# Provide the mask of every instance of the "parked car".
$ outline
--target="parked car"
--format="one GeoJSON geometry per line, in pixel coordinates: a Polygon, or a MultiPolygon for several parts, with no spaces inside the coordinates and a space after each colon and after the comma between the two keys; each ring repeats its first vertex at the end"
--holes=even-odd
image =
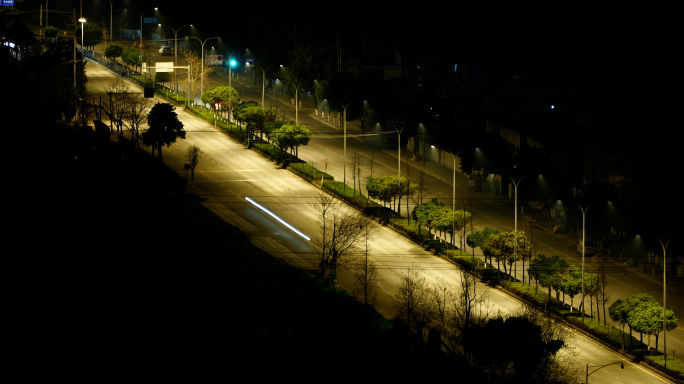
{"type": "Polygon", "coordinates": [[[173,49],[172,47],[165,46],[161,46],[159,50],[159,55],[163,56],[166,55],[172,55],[174,54],[173,49]]]}

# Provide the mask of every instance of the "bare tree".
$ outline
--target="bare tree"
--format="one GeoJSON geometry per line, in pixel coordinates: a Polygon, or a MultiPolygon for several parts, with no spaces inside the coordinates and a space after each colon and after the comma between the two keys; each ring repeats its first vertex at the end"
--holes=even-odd
{"type": "Polygon", "coordinates": [[[187,163],[185,164],[185,168],[190,171],[191,175],[191,180],[193,190],[194,188],[194,172],[199,160],[200,155],[204,152],[200,149],[198,145],[194,144],[189,147],[187,151],[187,163]]]}
{"type": "Polygon", "coordinates": [[[463,270],[459,270],[460,286],[459,292],[452,291],[444,281],[439,281],[434,289],[435,299],[439,311],[437,327],[441,334],[444,345],[451,354],[466,353],[462,349],[462,336],[470,327],[477,325],[483,326],[491,316],[492,308],[488,303],[488,296],[484,290],[478,294],[476,277],[463,270]]]}
{"type": "Polygon", "coordinates": [[[371,235],[371,226],[367,226],[363,228],[365,240],[365,250],[363,255],[359,257],[357,261],[352,268],[355,278],[354,283],[354,294],[362,300],[364,304],[376,305],[377,281],[377,270],[374,263],[369,258],[369,254],[370,250],[368,245],[368,241],[371,235]]]}
{"type": "Polygon", "coordinates": [[[107,86],[106,91],[109,97],[109,104],[104,106],[104,110],[111,122],[116,128],[117,134],[122,135],[125,130],[131,132],[131,138],[136,148],[138,147],[140,130],[144,127],[147,121],[147,116],[152,107],[152,103],[151,99],[142,97],[141,93],[132,91],[130,83],[118,77],[107,86]]]}
{"type": "Polygon", "coordinates": [[[338,267],[344,268],[349,261],[356,255],[363,254],[359,246],[365,239],[366,231],[362,230],[370,224],[370,220],[345,207],[330,195],[320,193],[317,199],[309,203],[319,213],[319,225],[322,230],[322,237],[312,240],[312,244],[316,247],[319,255],[319,274],[321,278],[327,278],[331,283],[336,284],[338,267]]]}
{"type": "Polygon", "coordinates": [[[420,336],[421,340],[425,340],[427,332],[437,318],[439,312],[438,307],[438,303],[435,299],[436,295],[434,289],[429,286],[423,273],[419,270],[417,266],[410,266],[406,272],[402,273],[400,280],[399,291],[396,297],[396,309],[399,317],[415,335],[420,336]]]}
{"type": "Polygon", "coordinates": [[[178,73],[178,80],[180,82],[189,82],[190,89],[188,91],[188,97],[193,98],[195,94],[199,91],[200,85],[202,82],[202,74],[204,77],[204,82],[208,84],[208,76],[215,71],[215,67],[211,66],[204,66],[204,70],[202,70],[202,58],[198,53],[190,51],[184,51],[180,66],[188,66],[190,67],[189,71],[178,73]],[[188,76],[190,77],[188,81],[188,76]]]}
{"type": "Polygon", "coordinates": [[[129,83],[117,77],[115,80],[110,83],[106,89],[106,91],[109,97],[109,106],[105,105],[104,109],[110,120],[113,126],[115,126],[117,134],[120,135],[123,133],[125,116],[129,113],[130,104],[133,94],[129,83]]]}
{"type": "Polygon", "coordinates": [[[135,148],[138,148],[140,131],[147,123],[147,118],[152,106],[152,99],[139,96],[138,98],[131,95],[129,98],[127,112],[123,117],[124,126],[131,132],[132,138],[135,148]]]}
{"type": "MultiPolygon", "coordinates": [[[[601,254],[597,254],[592,258],[592,262],[590,269],[596,276],[597,282],[596,287],[597,293],[596,291],[597,314],[599,311],[599,305],[601,305],[603,309],[603,313],[604,325],[606,325],[606,304],[610,299],[612,292],[606,289],[607,279],[607,259],[601,254]]],[[[599,317],[599,323],[600,321],[600,315],[599,317]]]]}

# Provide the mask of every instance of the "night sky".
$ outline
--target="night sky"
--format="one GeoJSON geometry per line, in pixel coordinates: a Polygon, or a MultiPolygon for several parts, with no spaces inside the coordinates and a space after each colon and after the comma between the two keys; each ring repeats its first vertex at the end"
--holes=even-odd
{"type": "MultiPolygon", "coordinates": [[[[415,51],[457,59],[480,60],[491,65],[530,71],[558,70],[576,72],[592,72],[604,79],[623,80],[639,76],[668,64],[676,52],[674,12],[664,7],[614,7],[565,3],[540,6],[478,2],[455,5],[436,1],[347,1],[343,3],[313,1],[283,2],[260,5],[249,2],[203,2],[207,7],[198,7],[196,3],[174,5],[152,1],[113,0],[114,24],[119,25],[117,20],[128,7],[131,27],[139,26],[139,11],[150,17],[155,6],[159,6],[160,21],[174,28],[189,24],[196,25],[195,32],[201,37],[220,35],[232,49],[245,48],[253,49],[266,34],[275,33],[285,44],[295,42],[300,44],[313,43],[322,46],[335,45],[338,38],[346,46],[354,46],[358,37],[371,35],[400,36],[411,43],[401,47],[405,54],[415,51]]],[[[83,11],[88,20],[108,23],[110,4],[108,0],[83,0],[83,11]]],[[[48,3],[52,11],[79,11],[79,0],[53,0],[48,3]]],[[[34,0],[16,1],[19,10],[39,9],[41,1],[34,0]]],[[[53,23],[60,16],[51,13],[53,23]]]]}
{"type": "MultiPolygon", "coordinates": [[[[397,51],[405,60],[436,57],[443,63],[466,64],[481,63],[482,68],[503,78],[519,75],[526,79],[537,80],[536,86],[548,87],[567,104],[557,103],[556,110],[573,114],[573,119],[593,122],[590,131],[558,132],[558,138],[563,135],[593,137],[603,144],[624,149],[629,153],[646,156],[656,168],[667,171],[674,157],[677,141],[673,139],[674,128],[682,124],[673,119],[679,100],[674,91],[680,82],[677,54],[679,50],[674,9],[654,3],[614,7],[592,3],[550,3],[536,6],[510,3],[477,2],[453,4],[435,1],[357,1],[335,2],[305,1],[268,3],[240,2],[198,2],[172,6],[169,2],[113,0],[115,26],[127,18],[131,28],[139,28],[139,11],[151,16],[155,6],[161,6],[158,15],[162,23],[173,28],[194,24],[193,36],[204,38],[219,35],[225,51],[242,51],[248,47],[257,57],[263,53],[263,44],[268,43],[285,53],[296,44],[314,44],[318,49],[333,52],[339,40],[345,60],[361,56],[361,39],[371,36],[396,47],[388,52],[397,51]]],[[[109,0],[83,1],[84,15],[90,20],[109,22],[109,0]]],[[[53,11],[78,10],[79,2],[72,0],[53,0],[48,3],[53,11]]],[[[16,1],[19,9],[38,9],[40,2],[35,0],[16,1]]]]}

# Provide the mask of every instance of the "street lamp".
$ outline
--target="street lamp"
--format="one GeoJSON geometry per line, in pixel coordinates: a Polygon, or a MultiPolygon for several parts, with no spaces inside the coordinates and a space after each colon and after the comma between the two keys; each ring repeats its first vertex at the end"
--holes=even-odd
{"type": "Polygon", "coordinates": [[[344,120],[343,128],[344,158],[344,163],[343,170],[344,174],[343,179],[343,196],[346,196],[346,169],[347,159],[346,150],[347,132],[346,134],[347,129],[347,125],[346,112],[349,105],[355,101],[351,101],[346,104],[340,102],[343,109],[343,122],[344,120]]]}
{"type": "Polygon", "coordinates": [[[584,322],[585,296],[584,270],[585,260],[585,256],[586,224],[585,226],[586,213],[590,206],[594,204],[592,201],[586,208],[582,208],[581,204],[575,203],[580,209],[582,213],[582,272],[582,282],[581,280],[582,288],[582,301],[581,305],[582,309],[581,312],[582,318],[582,322],[584,322]]]}
{"type": "MultiPolygon", "coordinates": [[[[140,21],[140,30],[139,49],[139,59],[141,67],[142,67],[142,41],[143,21],[143,16],[145,12],[141,12],[143,13],[139,13],[140,21]]],[[[155,7],[154,10],[157,11],[159,7],[155,7]]]]}
{"type": "MultiPolygon", "coordinates": [[[[529,175],[523,176],[516,182],[511,176],[505,175],[510,179],[514,185],[514,192],[515,190],[514,199],[514,257],[513,259],[516,266],[513,276],[515,282],[517,271],[517,246],[518,242],[517,233],[517,222],[518,224],[517,216],[518,186],[522,179],[529,175]]],[[[524,262],[523,265],[524,267],[524,262]]],[[[524,270],[523,273],[524,275],[524,270]]]]}
{"type": "MultiPolygon", "coordinates": [[[[168,26],[164,26],[170,29],[174,32],[174,74],[175,90],[177,94],[178,92],[178,86],[176,76],[177,57],[178,47],[177,43],[178,39],[178,33],[182,28],[187,27],[193,27],[192,23],[191,25],[187,25],[180,27],[177,29],[168,26]]],[[[157,25],[162,26],[162,23],[157,25]]]]}
{"type": "MultiPolygon", "coordinates": [[[[400,170],[401,168],[401,132],[403,131],[404,127],[400,129],[395,126],[396,127],[394,127],[398,135],[398,183],[400,187],[401,185],[401,178],[400,180],[401,174],[400,170]]],[[[400,208],[398,208],[399,215],[401,216],[400,213],[400,208]]],[[[409,214],[407,211],[407,215],[409,214]]]]}
{"type": "Polygon", "coordinates": [[[265,76],[266,72],[270,69],[270,67],[265,69],[265,71],[262,67],[258,66],[257,67],[261,70],[262,70],[263,77],[262,78],[262,104],[261,102],[262,109],[264,108],[265,96],[265,76]]]}
{"type": "Polygon", "coordinates": [[[84,74],[85,68],[84,35],[84,25],[86,21],[85,17],[80,17],[78,21],[81,23],[81,32],[82,36],[81,41],[81,52],[82,58],[81,56],[82,70],[82,105],[81,109],[82,119],[82,125],[84,128],[86,124],[85,109],[85,83],[84,74]]]}
{"type": "Polygon", "coordinates": [[[208,40],[213,39],[220,39],[220,36],[210,37],[206,39],[203,42],[200,38],[190,36],[186,36],[186,38],[193,38],[198,40],[201,44],[201,80],[200,97],[203,92],[204,70],[204,45],[208,40]]]}
{"type": "MultiPolygon", "coordinates": [[[[590,373],[589,372],[589,364],[586,365],[586,373],[585,384],[588,384],[588,377],[592,374],[601,369],[607,366],[618,364],[620,364],[621,369],[624,369],[624,363],[622,362],[617,362],[613,363],[607,364],[600,366],[590,373]]],[[[593,366],[592,368],[595,367],[597,366],[593,366]]]]}
{"type": "MultiPolygon", "coordinates": [[[[113,4],[114,0],[109,0],[110,4],[110,32],[109,39],[110,43],[113,37],[112,35],[113,33],[113,10],[113,4]]],[[[107,45],[109,45],[108,43],[107,45]]]]}
{"type": "Polygon", "coordinates": [[[452,250],[455,246],[454,240],[453,238],[455,234],[455,190],[456,168],[456,159],[462,150],[467,148],[462,148],[454,155],[449,149],[449,153],[452,155],[453,163],[453,170],[452,193],[452,235],[451,233],[452,250]]]}
{"type": "Polygon", "coordinates": [[[666,250],[671,240],[681,235],[678,235],[671,238],[664,243],[660,238],[654,236],[660,243],[663,248],[663,346],[664,364],[665,372],[667,372],[667,366],[666,337],[666,282],[666,250]]]}

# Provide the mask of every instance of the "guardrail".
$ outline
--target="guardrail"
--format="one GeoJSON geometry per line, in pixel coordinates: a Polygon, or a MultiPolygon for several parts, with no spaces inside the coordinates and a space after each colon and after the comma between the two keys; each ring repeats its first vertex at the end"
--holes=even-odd
{"type": "Polygon", "coordinates": [[[166,94],[170,89],[154,82],[153,80],[145,78],[141,76],[131,76],[135,74],[139,75],[139,73],[128,68],[118,62],[107,59],[103,54],[95,52],[91,50],[84,50],[83,54],[85,58],[87,58],[100,64],[107,68],[112,72],[133,82],[141,87],[153,86],[156,94],[162,96],[166,96],[166,94]],[[141,78],[147,80],[142,82],[141,78]]]}

